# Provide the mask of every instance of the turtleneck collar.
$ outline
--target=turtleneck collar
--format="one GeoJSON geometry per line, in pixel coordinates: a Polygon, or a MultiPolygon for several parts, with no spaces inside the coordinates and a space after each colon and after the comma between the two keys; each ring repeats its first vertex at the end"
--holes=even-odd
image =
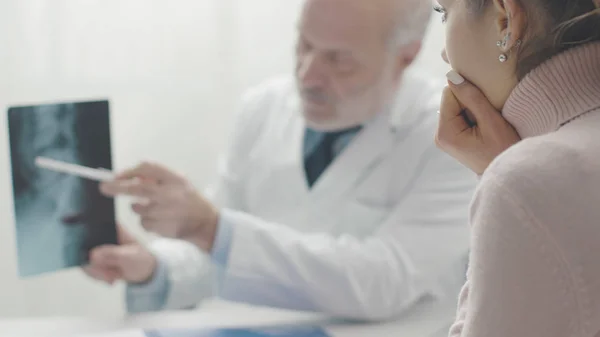
{"type": "Polygon", "coordinates": [[[503,109],[503,115],[515,128],[522,138],[538,136],[555,131],[566,123],[590,111],[600,108],[600,41],[572,48],[550,59],[529,73],[515,88],[508,99],[503,109]]]}

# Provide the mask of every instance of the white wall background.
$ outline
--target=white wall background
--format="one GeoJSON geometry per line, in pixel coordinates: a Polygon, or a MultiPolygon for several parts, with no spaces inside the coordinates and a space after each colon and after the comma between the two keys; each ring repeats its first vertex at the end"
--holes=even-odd
{"type": "MultiPolygon", "coordinates": [[[[10,186],[6,107],[15,104],[108,97],[112,106],[114,164],[119,170],[145,159],[158,160],[186,174],[199,186],[205,185],[214,175],[214,164],[217,154],[224,146],[232,112],[242,91],[269,76],[291,70],[296,18],[301,0],[0,0],[0,170],[0,316],[79,315],[119,315],[123,313],[122,286],[108,287],[89,280],[78,270],[70,270],[28,280],[19,280],[17,274],[12,213],[12,190],[10,186]]],[[[434,16],[434,22],[418,63],[437,75],[442,77],[447,67],[440,61],[439,52],[443,44],[443,33],[438,17],[434,16]]],[[[127,205],[119,204],[119,219],[132,227],[138,224],[127,205]]]]}

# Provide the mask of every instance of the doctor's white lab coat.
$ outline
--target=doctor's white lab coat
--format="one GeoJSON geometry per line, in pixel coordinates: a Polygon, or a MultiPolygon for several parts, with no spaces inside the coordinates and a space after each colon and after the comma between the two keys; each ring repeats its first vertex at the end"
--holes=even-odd
{"type": "MultiPolygon", "coordinates": [[[[303,167],[302,143],[305,127],[292,78],[277,78],[253,89],[245,96],[243,107],[237,116],[230,147],[219,166],[219,178],[209,197],[224,208],[229,220],[235,222],[228,262],[225,269],[215,265],[210,258],[188,243],[160,238],[151,247],[166,267],[170,289],[163,309],[177,309],[192,306],[205,298],[216,294],[227,300],[292,309],[323,312],[338,317],[363,320],[382,320],[409,313],[424,301],[445,312],[446,321],[439,323],[442,330],[453,322],[458,294],[465,278],[468,252],[468,207],[477,180],[474,174],[437,149],[433,141],[438,119],[441,85],[407,73],[399,91],[396,107],[391,114],[381,114],[361,131],[323,174],[312,188],[308,188],[303,167]]],[[[135,289],[129,296],[149,296],[143,289],[135,289]]]]}

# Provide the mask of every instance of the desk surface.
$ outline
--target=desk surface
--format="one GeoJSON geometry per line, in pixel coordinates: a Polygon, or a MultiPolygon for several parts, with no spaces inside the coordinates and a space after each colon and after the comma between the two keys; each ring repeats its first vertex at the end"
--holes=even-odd
{"type": "MultiPolygon", "coordinates": [[[[334,337],[383,336],[414,336],[418,337],[431,336],[434,332],[431,328],[439,317],[433,312],[427,311],[406,317],[399,321],[380,324],[355,324],[335,323],[320,315],[285,311],[219,302],[205,304],[200,310],[151,313],[130,316],[125,318],[67,317],[29,318],[5,320],[0,319],[0,337],[85,337],[103,334],[112,337],[130,336],[131,331],[150,328],[223,327],[252,327],[289,324],[322,325],[334,337]]],[[[440,336],[446,335],[442,331],[440,336]]]]}

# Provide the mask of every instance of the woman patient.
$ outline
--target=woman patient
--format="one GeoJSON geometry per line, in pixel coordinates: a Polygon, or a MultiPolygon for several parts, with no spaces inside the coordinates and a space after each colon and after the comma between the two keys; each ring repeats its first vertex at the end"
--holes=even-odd
{"type": "Polygon", "coordinates": [[[436,139],[438,146],[481,176],[471,209],[472,247],[467,281],[460,297],[457,318],[450,335],[466,337],[600,337],[600,0],[440,0],[436,10],[441,13],[447,28],[445,59],[455,69],[448,74],[449,84],[442,101],[439,130],[436,139]]]}

